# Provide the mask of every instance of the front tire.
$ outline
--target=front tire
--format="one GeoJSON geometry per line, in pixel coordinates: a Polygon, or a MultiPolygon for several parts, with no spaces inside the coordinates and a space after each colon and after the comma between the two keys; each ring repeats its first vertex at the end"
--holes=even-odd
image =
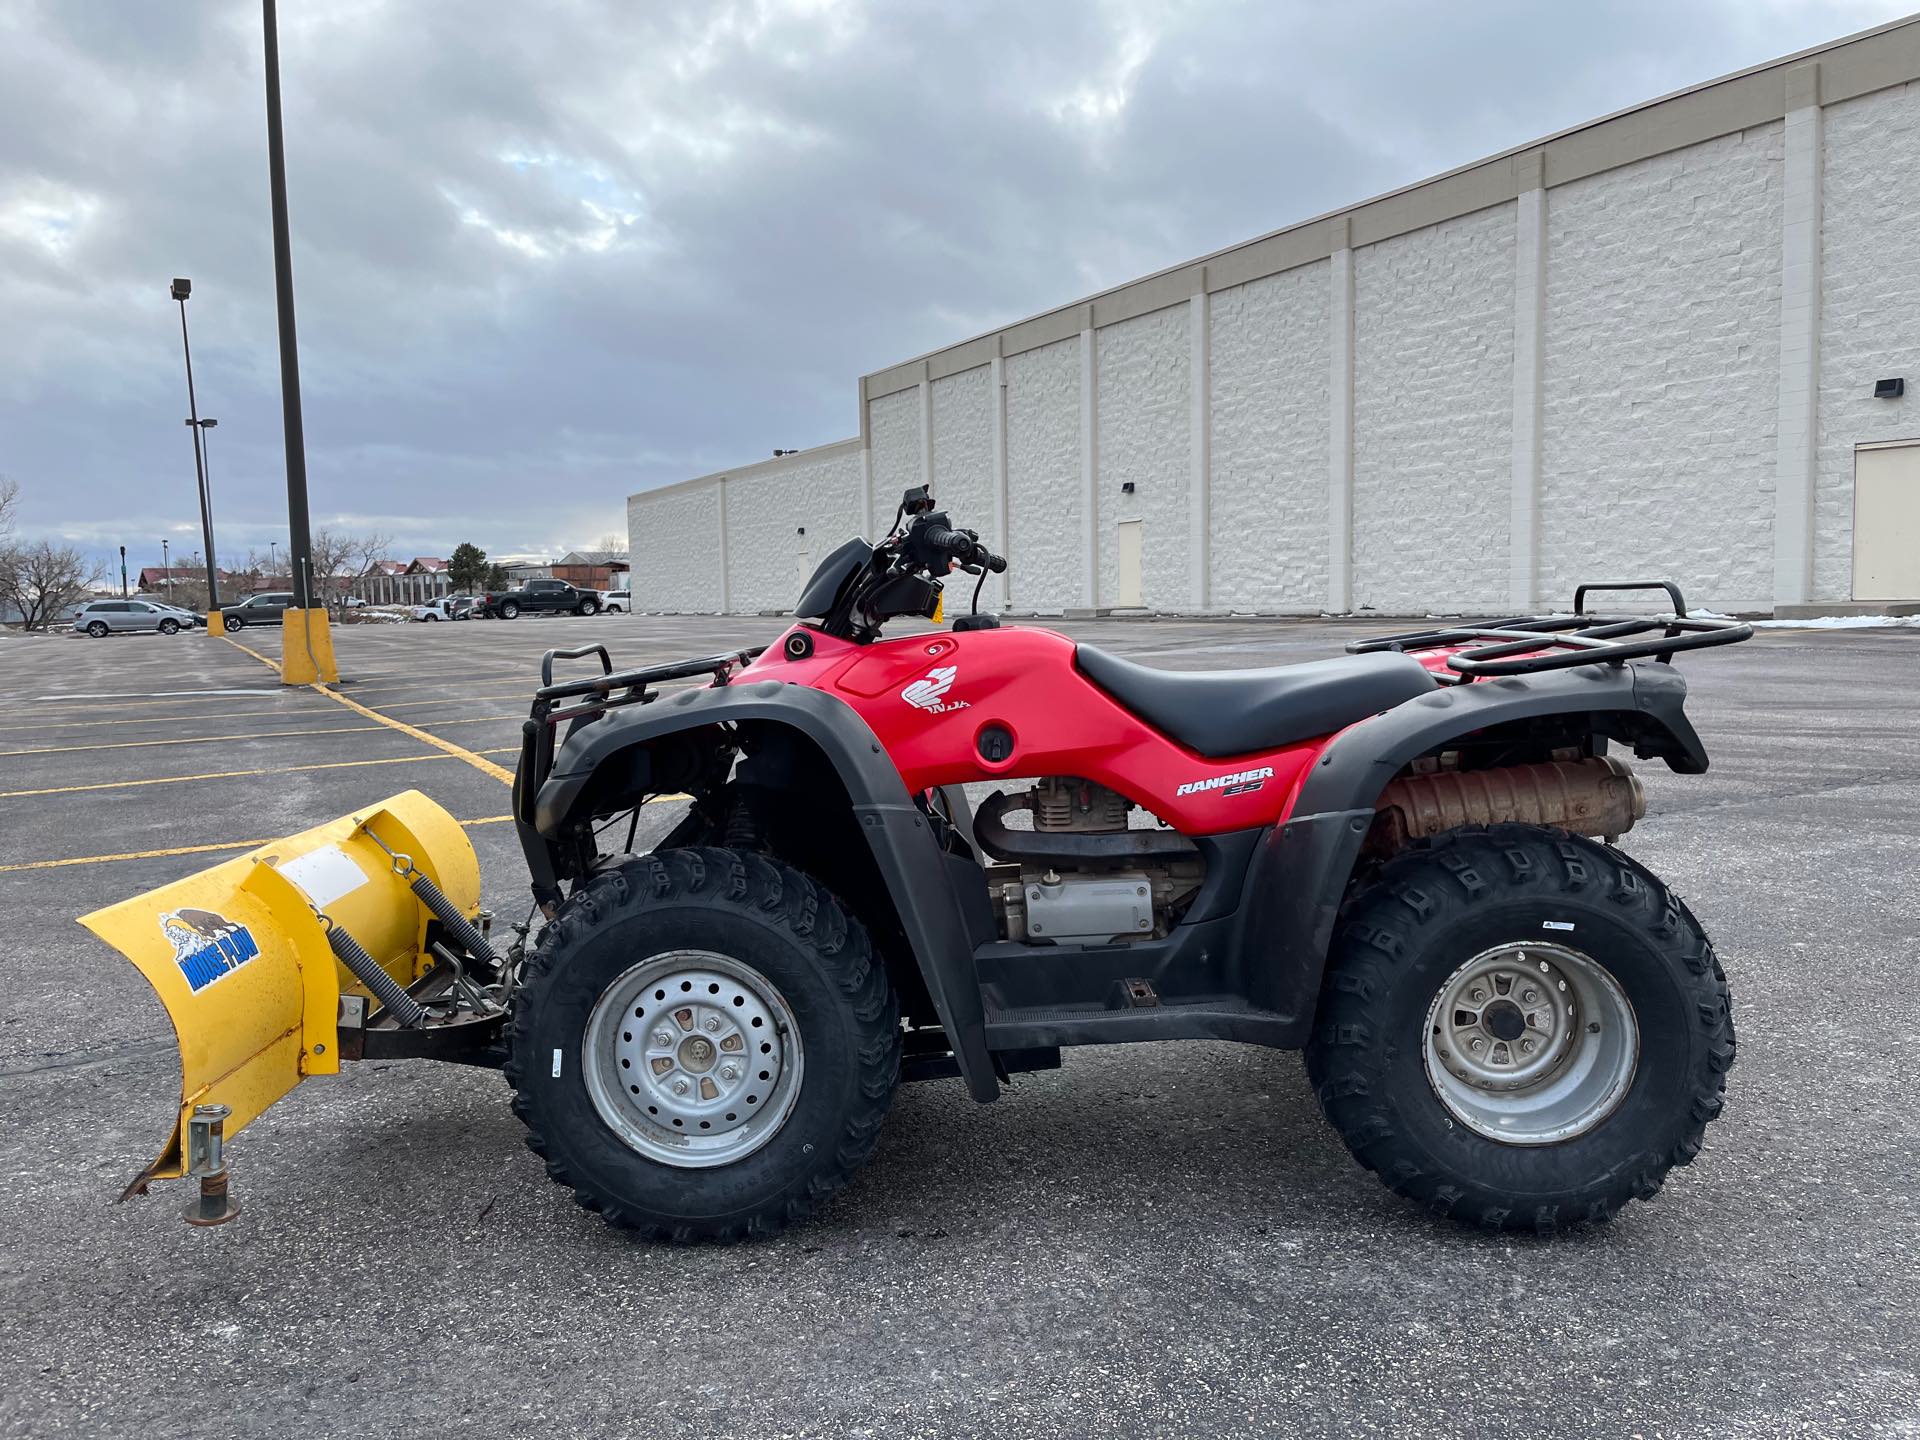
{"type": "Polygon", "coordinates": [[[597,602],[588,600],[581,602],[576,612],[580,617],[590,617],[598,613],[599,607],[597,602]]]}
{"type": "Polygon", "coordinates": [[[157,628],[162,635],[172,636],[179,632],[180,626],[178,622],[168,618],[160,621],[157,628]]]}
{"type": "Polygon", "coordinates": [[[1687,908],[1652,874],[1612,847],[1537,826],[1457,829],[1395,857],[1347,905],[1333,946],[1307,1064],[1316,1095],[1351,1152],[1391,1188],[1437,1213],[1492,1229],[1548,1233],[1609,1218],[1631,1198],[1651,1198],[1672,1168],[1699,1154],[1706,1124],[1718,1115],[1735,1045],[1727,983],[1708,940],[1687,908]]]}
{"type": "Polygon", "coordinates": [[[230,614],[222,614],[223,626],[226,631],[238,631],[245,628],[245,619],[239,616],[230,614]]]}
{"type": "Polygon", "coordinates": [[[507,1076],[532,1149],[582,1206],[649,1238],[684,1242],[765,1237],[800,1219],[840,1186],[873,1149],[897,1081],[900,1049],[897,1003],[861,924],[803,873],[758,854],[703,848],[665,851],[628,860],[577,891],[543,932],[516,998],[507,1076]]]}

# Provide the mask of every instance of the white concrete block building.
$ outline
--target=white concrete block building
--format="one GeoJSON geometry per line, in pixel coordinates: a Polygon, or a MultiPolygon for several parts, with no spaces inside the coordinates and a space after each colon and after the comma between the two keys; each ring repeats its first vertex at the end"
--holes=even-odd
{"type": "Polygon", "coordinates": [[[1920,16],[1652,102],[862,377],[856,438],[631,496],[629,508],[635,608],[684,612],[784,610],[817,558],[852,533],[883,534],[904,488],[930,481],[942,506],[1012,559],[995,604],[1017,612],[1139,608],[1184,613],[1500,613],[1564,604],[1581,579],[1674,578],[1695,604],[1737,612],[1920,599],[1920,164],[1920,16]]]}

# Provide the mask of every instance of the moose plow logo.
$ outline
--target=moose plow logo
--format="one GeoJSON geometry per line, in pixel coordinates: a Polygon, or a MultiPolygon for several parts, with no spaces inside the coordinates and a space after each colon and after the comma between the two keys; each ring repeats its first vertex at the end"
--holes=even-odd
{"type": "Polygon", "coordinates": [[[914,681],[902,690],[901,698],[917,708],[931,714],[941,714],[968,708],[968,703],[962,700],[947,701],[944,697],[956,678],[957,666],[947,665],[932,668],[924,678],[914,681]]]}
{"type": "Polygon", "coordinates": [[[257,943],[246,925],[231,922],[213,911],[184,908],[159,916],[159,925],[174,951],[174,959],[194,993],[240,968],[259,954],[257,943]]]}

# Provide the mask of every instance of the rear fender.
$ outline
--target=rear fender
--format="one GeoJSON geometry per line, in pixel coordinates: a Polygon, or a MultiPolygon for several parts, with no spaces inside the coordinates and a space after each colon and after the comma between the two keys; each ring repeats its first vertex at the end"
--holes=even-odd
{"type": "Polygon", "coordinates": [[[642,750],[674,734],[725,725],[785,725],[812,743],[836,772],[878,868],[963,1077],[976,1100],[993,1100],[999,1091],[985,1044],[984,1016],[967,915],[932,830],[869,726],[849,705],[824,691],[772,680],[684,690],[647,705],[613,711],[574,732],[556,751],[552,772],[534,799],[532,820],[522,832],[537,876],[544,864],[551,872],[590,804],[593,776],[609,765],[637,775],[642,750]],[[553,847],[536,860],[534,846],[553,847]]]}
{"type": "Polygon", "coordinates": [[[1289,814],[1249,865],[1241,942],[1256,1002],[1291,1019],[1291,1044],[1304,1044],[1310,1032],[1333,931],[1381,793],[1408,763],[1470,733],[1550,715],[1575,716],[1589,733],[1630,743],[1638,756],[1663,758],[1678,773],[1701,774],[1709,765],[1704,748],[1684,712],[1686,685],[1679,673],[1663,664],[1591,666],[1450,686],[1416,698],[1351,726],[1332,741],[1307,773],[1289,814]]]}

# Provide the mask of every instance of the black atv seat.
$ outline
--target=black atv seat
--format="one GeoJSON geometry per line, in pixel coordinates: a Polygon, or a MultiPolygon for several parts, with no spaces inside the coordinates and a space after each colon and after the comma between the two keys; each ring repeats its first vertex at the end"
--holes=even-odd
{"type": "Polygon", "coordinates": [[[1150,668],[1082,643],[1076,649],[1076,665],[1086,677],[1132,713],[1199,754],[1212,758],[1238,756],[1320,736],[1435,689],[1436,681],[1416,659],[1400,653],[1377,652],[1261,669],[1190,672],[1150,668]]]}

